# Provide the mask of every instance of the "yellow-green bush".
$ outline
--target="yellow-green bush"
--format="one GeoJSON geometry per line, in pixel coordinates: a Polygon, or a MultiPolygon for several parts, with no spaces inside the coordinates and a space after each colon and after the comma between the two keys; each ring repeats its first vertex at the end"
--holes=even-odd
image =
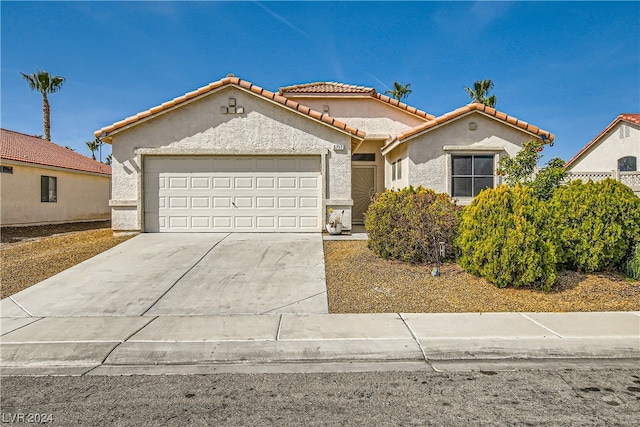
{"type": "Polygon", "coordinates": [[[398,191],[388,190],[375,196],[365,215],[365,228],[369,236],[368,247],[379,256],[385,259],[394,259],[412,263],[433,263],[438,261],[439,242],[445,242],[445,258],[453,259],[453,241],[457,224],[457,215],[458,208],[448,194],[439,194],[430,189],[409,187],[398,191]]]}
{"type": "Polygon", "coordinates": [[[485,278],[498,287],[507,287],[532,286],[550,290],[556,279],[556,246],[547,227],[551,216],[545,204],[534,196],[531,188],[518,185],[512,188],[503,185],[494,189],[485,189],[462,211],[456,243],[459,254],[457,260],[460,266],[468,272],[485,278]]]}
{"type": "Polygon", "coordinates": [[[549,202],[554,217],[553,228],[559,239],[561,247],[558,261],[568,268],[589,272],[608,270],[619,268],[631,251],[635,243],[640,242],[640,198],[634,195],[630,188],[612,179],[607,179],[601,182],[589,182],[573,181],[569,185],[558,188],[549,202]]]}

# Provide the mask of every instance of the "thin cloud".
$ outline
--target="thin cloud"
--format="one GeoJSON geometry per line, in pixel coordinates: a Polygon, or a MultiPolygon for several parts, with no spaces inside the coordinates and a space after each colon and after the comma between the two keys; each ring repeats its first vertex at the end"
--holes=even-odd
{"type": "Polygon", "coordinates": [[[312,37],[307,33],[289,21],[265,6],[259,2],[253,2],[271,15],[275,18],[280,21],[286,25],[290,28],[302,35],[308,38],[312,37]]]}

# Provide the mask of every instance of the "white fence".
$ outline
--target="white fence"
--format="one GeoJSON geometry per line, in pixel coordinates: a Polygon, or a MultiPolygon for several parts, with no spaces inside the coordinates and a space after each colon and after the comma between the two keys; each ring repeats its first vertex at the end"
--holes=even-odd
{"type": "Polygon", "coordinates": [[[632,172],[621,172],[616,170],[609,172],[568,172],[568,180],[575,180],[579,179],[585,182],[590,180],[595,182],[603,180],[607,178],[612,178],[628,186],[636,193],[640,193],[640,172],[636,171],[632,172]]]}

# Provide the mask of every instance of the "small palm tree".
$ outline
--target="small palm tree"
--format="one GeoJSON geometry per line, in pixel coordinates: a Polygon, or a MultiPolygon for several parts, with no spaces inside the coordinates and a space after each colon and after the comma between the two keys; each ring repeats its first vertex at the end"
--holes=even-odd
{"type": "Polygon", "coordinates": [[[106,156],[105,159],[104,163],[107,165],[111,165],[112,163],[112,154],[110,154],[106,156]]]}
{"type": "Polygon", "coordinates": [[[50,129],[50,107],[47,95],[58,91],[65,80],[65,78],[60,76],[51,76],[47,71],[37,71],[36,73],[28,74],[20,73],[27,82],[32,90],[36,90],[41,93],[43,101],[43,123],[45,139],[49,141],[51,140],[50,129]]]}
{"type": "Polygon", "coordinates": [[[96,139],[94,140],[85,142],[88,148],[91,152],[92,158],[94,160],[96,160],[95,153],[99,148],[99,143],[98,139],[96,139]]]}
{"type": "Polygon", "coordinates": [[[385,91],[385,94],[390,96],[394,98],[400,102],[403,98],[409,97],[407,96],[413,91],[409,88],[411,84],[409,83],[405,85],[401,85],[399,82],[395,81],[393,85],[393,89],[385,91]]]}
{"type": "Polygon", "coordinates": [[[498,98],[494,95],[488,96],[489,90],[493,89],[494,84],[493,84],[492,80],[481,80],[474,82],[473,89],[468,87],[464,86],[464,90],[468,93],[472,101],[481,103],[489,107],[495,107],[498,98]]]}

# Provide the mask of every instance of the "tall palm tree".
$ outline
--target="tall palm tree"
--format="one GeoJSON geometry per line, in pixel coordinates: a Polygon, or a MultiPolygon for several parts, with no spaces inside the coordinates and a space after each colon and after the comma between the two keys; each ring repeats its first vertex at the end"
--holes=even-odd
{"type": "Polygon", "coordinates": [[[43,122],[45,139],[49,141],[51,140],[50,129],[50,106],[48,100],[47,94],[51,94],[57,92],[66,78],[59,76],[51,76],[48,72],[39,70],[35,73],[29,74],[20,73],[27,82],[32,90],[36,90],[41,93],[43,101],[43,122]]]}
{"type": "Polygon", "coordinates": [[[464,86],[464,90],[468,93],[472,101],[481,103],[489,107],[495,107],[498,98],[494,95],[488,96],[489,90],[493,89],[494,84],[493,84],[492,80],[481,80],[474,82],[473,89],[468,87],[464,86]]]}
{"type": "Polygon", "coordinates": [[[385,91],[385,94],[390,96],[394,98],[400,102],[403,98],[409,97],[407,96],[413,91],[409,88],[411,84],[409,83],[405,85],[401,85],[399,82],[395,81],[392,90],[385,91]]]}
{"type": "Polygon", "coordinates": [[[96,160],[95,153],[99,148],[99,142],[97,138],[96,139],[91,141],[87,141],[86,144],[88,148],[91,152],[92,158],[94,160],[96,160]]]}

